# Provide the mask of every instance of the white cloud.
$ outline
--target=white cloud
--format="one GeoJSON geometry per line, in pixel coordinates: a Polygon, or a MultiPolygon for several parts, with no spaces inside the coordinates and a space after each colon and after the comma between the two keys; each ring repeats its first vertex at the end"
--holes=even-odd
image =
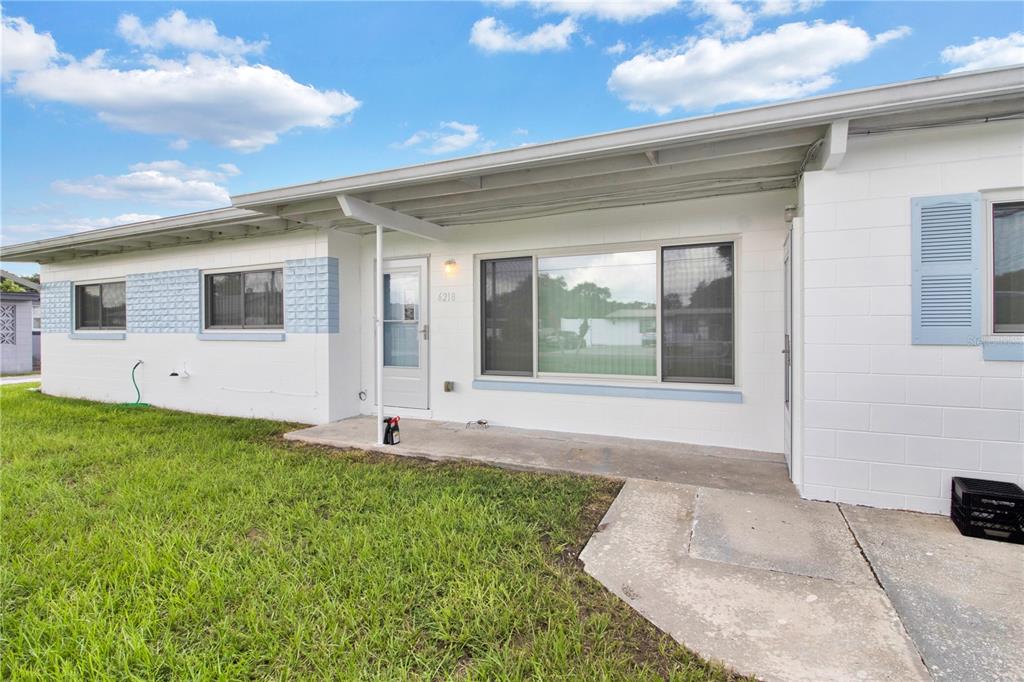
{"type": "Polygon", "coordinates": [[[878,46],[910,32],[905,27],[871,37],[865,30],[840,21],[830,23],[791,23],[747,39],[728,42],[714,36],[693,40],[673,49],[642,53],[616,66],[608,81],[608,87],[635,110],[652,110],[662,115],[674,109],[708,109],[725,103],[774,101],[804,96],[827,88],[835,83],[834,69],[863,60],[878,46]]]}
{"type": "Polygon", "coordinates": [[[36,100],[71,104],[95,111],[100,119],[113,126],[144,133],[175,136],[170,145],[174,150],[186,149],[191,141],[199,140],[243,152],[255,151],[278,141],[279,135],[300,127],[327,128],[356,110],[362,103],[344,91],[317,89],[267,65],[246,63],[241,55],[262,45],[220,36],[212,22],[190,19],[177,11],[166,18],[168,28],[160,28],[162,19],[151,26],[134,25],[140,35],[127,31],[137,42],[146,39],[154,47],[175,45],[220,53],[211,57],[195,51],[181,59],[163,59],[151,54],[144,55],[144,64],[133,68],[107,62],[106,50],[98,50],[82,60],[59,54],[50,34],[38,35],[32,25],[19,18],[4,20],[4,74],[10,63],[13,76],[12,92],[36,100]],[[36,45],[35,51],[19,46],[26,44],[36,45]],[[37,47],[49,40],[47,49],[37,47]],[[15,37],[8,43],[8,32],[15,37]],[[14,56],[8,63],[9,49],[14,56]]]}
{"type": "Polygon", "coordinates": [[[176,10],[148,25],[143,25],[137,16],[130,14],[122,14],[117,25],[118,34],[129,43],[146,50],[160,50],[167,47],[177,47],[188,51],[209,52],[224,55],[240,55],[261,53],[269,42],[263,41],[249,43],[239,37],[229,38],[220,34],[214,22],[208,19],[191,19],[181,10],[176,10]]]}
{"type": "Polygon", "coordinates": [[[627,47],[623,41],[620,40],[612,45],[605,48],[603,53],[610,55],[621,55],[626,51],[627,47]]]}
{"type": "Polygon", "coordinates": [[[971,44],[950,46],[942,50],[941,57],[943,61],[954,66],[950,73],[1012,65],[1024,63],[1024,32],[1014,32],[1002,38],[995,37],[975,38],[971,44]]]}
{"type": "Polygon", "coordinates": [[[147,68],[125,69],[106,65],[104,53],[98,52],[83,60],[22,73],[16,78],[14,91],[27,97],[76,105],[96,111],[100,119],[112,125],[143,133],[176,135],[175,147],[180,149],[183,140],[203,140],[219,146],[245,152],[256,151],[277,141],[280,134],[299,127],[327,128],[333,125],[337,118],[352,113],[361,103],[344,91],[322,90],[296,82],[287,74],[267,66],[238,63],[222,57],[210,57],[194,54],[183,61],[151,59],[147,68]]]}
{"type": "Polygon", "coordinates": [[[591,17],[602,20],[616,21],[622,23],[641,20],[673,9],[681,5],[681,0],[530,0],[530,4],[541,11],[563,14],[579,17],[591,17]]]}
{"type": "Polygon", "coordinates": [[[414,133],[405,140],[393,146],[400,148],[419,148],[428,153],[435,154],[444,154],[464,150],[475,145],[484,145],[488,144],[483,138],[477,125],[461,123],[457,121],[440,122],[439,129],[432,131],[421,130],[414,133]]]}
{"type": "Polygon", "coordinates": [[[695,0],[693,4],[696,11],[710,17],[704,28],[711,33],[728,37],[741,37],[746,35],[753,29],[754,17],[740,3],[729,0],[695,0]]]}
{"type": "Polygon", "coordinates": [[[37,33],[33,25],[22,18],[4,16],[2,20],[2,33],[0,33],[0,47],[2,51],[0,58],[3,79],[7,79],[17,72],[27,71],[45,67],[58,56],[56,42],[49,33],[37,33]]]}
{"type": "Polygon", "coordinates": [[[544,51],[555,51],[567,49],[572,35],[578,30],[577,24],[572,17],[567,17],[557,24],[545,23],[531,33],[525,35],[514,33],[504,24],[493,17],[486,17],[475,22],[471,30],[470,43],[487,52],[523,52],[536,53],[544,51]]]}
{"type": "Polygon", "coordinates": [[[199,207],[224,205],[230,202],[230,195],[224,183],[230,178],[241,173],[234,164],[219,164],[218,171],[190,166],[178,160],[163,160],[131,165],[128,173],[115,176],[99,175],[76,181],[59,180],[52,183],[53,189],[61,193],[78,195],[100,200],[112,200],[129,199],[162,205],[199,207]]]}
{"type": "Polygon", "coordinates": [[[111,217],[70,219],[56,219],[46,222],[41,222],[22,224],[4,225],[2,230],[4,242],[13,243],[25,241],[31,241],[87,231],[95,229],[158,219],[163,216],[153,214],[125,213],[111,217]]]}
{"type": "Polygon", "coordinates": [[[529,135],[529,130],[522,127],[517,128],[513,129],[512,134],[518,136],[524,136],[529,135]]]}
{"type": "Polygon", "coordinates": [[[758,13],[763,16],[781,16],[801,12],[805,12],[824,4],[824,0],[762,0],[758,13]]]}

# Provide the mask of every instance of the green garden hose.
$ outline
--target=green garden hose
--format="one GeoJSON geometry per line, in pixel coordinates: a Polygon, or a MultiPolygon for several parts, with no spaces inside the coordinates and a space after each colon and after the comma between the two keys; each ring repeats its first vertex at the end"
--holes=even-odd
{"type": "Polygon", "coordinates": [[[149,404],[141,402],[141,393],[135,377],[136,370],[139,365],[143,364],[143,360],[138,360],[134,365],[131,371],[131,379],[137,395],[135,403],[121,403],[122,407],[142,408],[149,407],[149,404]]]}

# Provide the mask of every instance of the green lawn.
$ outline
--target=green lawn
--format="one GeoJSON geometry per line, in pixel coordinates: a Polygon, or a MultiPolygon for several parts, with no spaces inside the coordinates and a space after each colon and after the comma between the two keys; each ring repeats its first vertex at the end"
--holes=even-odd
{"type": "Polygon", "coordinates": [[[2,475],[0,678],[7,679],[451,679],[729,679],[722,670],[706,665],[653,628],[583,573],[574,557],[616,493],[616,485],[599,479],[514,473],[478,466],[443,465],[291,445],[277,438],[289,425],[267,421],[209,417],[151,409],[141,410],[47,397],[20,385],[0,388],[2,475]]]}

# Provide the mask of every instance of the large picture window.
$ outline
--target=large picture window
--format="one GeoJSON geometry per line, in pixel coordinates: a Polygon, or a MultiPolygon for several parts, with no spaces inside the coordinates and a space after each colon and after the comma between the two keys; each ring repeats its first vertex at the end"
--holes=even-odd
{"type": "Polygon", "coordinates": [[[993,211],[993,331],[997,333],[1024,333],[1024,202],[995,204],[993,211]]]}
{"type": "Polygon", "coordinates": [[[87,330],[124,330],[126,326],[125,297],[125,283],[121,281],[79,285],[75,286],[75,309],[76,329],[87,330]]]}
{"type": "Polygon", "coordinates": [[[205,312],[207,328],[283,328],[283,273],[281,269],[267,270],[209,274],[205,275],[205,312]]]}
{"type": "Polygon", "coordinates": [[[655,250],[604,254],[538,258],[538,372],[595,375],[656,376],[656,335],[650,323],[657,316],[657,256],[655,250]]]}
{"type": "Polygon", "coordinates": [[[734,379],[734,312],[733,243],[671,247],[663,249],[662,322],[662,372],[664,380],[722,383],[732,383],[734,379]]]}
{"type": "Polygon", "coordinates": [[[658,251],[653,249],[591,254],[543,255],[481,261],[481,369],[484,374],[543,375],[636,378],[678,382],[735,383],[734,302],[734,246],[732,242],[710,244],[671,246],[658,251]]]}
{"type": "Polygon", "coordinates": [[[494,374],[527,375],[533,374],[533,257],[523,257],[481,261],[481,302],[482,372],[494,374]]]}

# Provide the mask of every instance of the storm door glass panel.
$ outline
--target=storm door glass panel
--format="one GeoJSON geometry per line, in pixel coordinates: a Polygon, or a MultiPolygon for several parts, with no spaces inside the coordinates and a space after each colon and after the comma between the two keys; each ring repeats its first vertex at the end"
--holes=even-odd
{"type": "Polygon", "coordinates": [[[720,383],[732,383],[734,379],[734,263],[733,243],[672,247],[663,249],[662,318],[662,372],[664,380],[720,383]]]}
{"type": "Polygon", "coordinates": [[[125,282],[113,282],[101,284],[101,327],[111,329],[124,329],[126,320],[125,309],[125,282]]]}
{"type": "Polygon", "coordinates": [[[82,285],[76,287],[77,297],[76,303],[77,329],[100,328],[101,313],[100,284],[93,285],[82,285]]]}
{"type": "Polygon", "coordinates": [[[654,376],[656,372],[657,265],[656,251],[633,251],[619,253],[571,256],[544,257],[538,259],[538,372],[622,376],[654,376]]]}
{"type": "Polygon", "coordinates": [[[483,373],[529,375],[533,373],[533,328],[532,321],[533,291],[532,283],[533,271],[532,257],[489,260],[481,262],[483,368],[483,373]]]}
{"type": "Polygon", "coordinates": [[[993,223],[994,293],[993,309],[994,331],[998,333],[1024,333],[1024,202],[1009,204],[1001,204],[994,207],[993,223]]]}
{"type": "Polygon", "coordinates": [[[208,327],[241,327],[243,322],[242,309],[242,273],[226,273],[207,276],[208,305],[208,327]]]}
{"type": "Polygon", "coordinates": [[[275,270],[243,273],[244,307],[244,327],[281,327],[283,320],[283,300],[282,277],[281,271],[275,270]]]}
{"type": "Polygon", "coordinates": [[[420,313],[420,279],[418,271],[394,272],[384,274],[384,365],[391,367],[419,367],[419,344],[418,340],[420,313]]]}

